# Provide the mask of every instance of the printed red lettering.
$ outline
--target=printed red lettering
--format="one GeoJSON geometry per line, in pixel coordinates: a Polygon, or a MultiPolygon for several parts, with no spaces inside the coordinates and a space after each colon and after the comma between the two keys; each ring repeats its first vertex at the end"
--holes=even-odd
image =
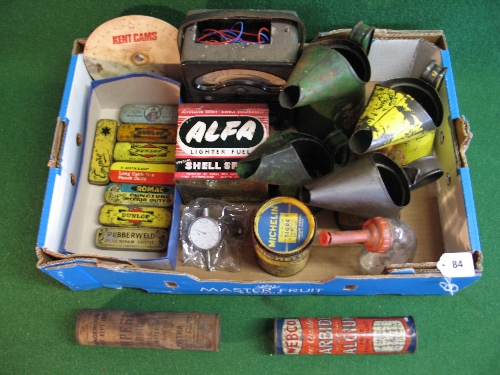
{"type": "Polygon", "coordinates": [[[114,44],[119,44],[130,43],[131,41],[131,34],[124,34],[126,35],[122,35],[112,36],[113,45],[114,44]]]}
{"type": "Polygon", "coordinates": [[[145,33],[137,33],[133,34],[134,43],[135,42],[152,41],[157,40],[157,33],[155,32],[147,32],[145,33]]]}

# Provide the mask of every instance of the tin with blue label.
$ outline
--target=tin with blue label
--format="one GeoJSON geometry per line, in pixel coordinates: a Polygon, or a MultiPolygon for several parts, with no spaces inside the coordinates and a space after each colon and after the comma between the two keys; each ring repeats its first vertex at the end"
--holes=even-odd
{"type": "Polygon", "coordinates": [[[301,271],[306,265],[310,256],[310,247],[316,231],[316,219],[308,207],[297,199],[290,197],[275,197],[265,202],[257,211],[253,222],[254,236],[254,245],[259,265],[269,274],[280,277],[291,276],[301,271]]]}

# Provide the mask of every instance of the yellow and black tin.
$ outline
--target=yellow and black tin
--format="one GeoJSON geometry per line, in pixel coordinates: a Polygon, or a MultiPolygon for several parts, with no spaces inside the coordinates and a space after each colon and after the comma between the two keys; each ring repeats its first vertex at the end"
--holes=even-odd
{"type": "Polygon", "coordinates": [[[175,145],[173,144],[138,143],[128,142],[116,142],[113,153],[113,157],[114,161],[135,162],[160,163],[175,163],[175,145]]]}
{"type": "Polygon", "coordinates": [[[92,152],[90,160],[88,179],[89,183],[96,185],[107,185],[110,180],[109,176],[110,172],[110,167],[113,161],[113,151],[116,141],[116,136],[118,124],[117,121],[110,119],[101,119],[97,122],[92,152]]]}
{"type": "Polygon", "coordinates": [[[295,198],[279,196],[266,201],[257,211],[253,221],[254,237],[254,245],[259,265],[269,274],[280,277],[292,276],[302,270],[308,262],[310,255],[310,247],[316,231],[316,221],[314,216],[307,206],[295,198]]]}
{"type": "Polygon", "coordinates": [[[168,208],[161,207],[129,206],[122,205],[104,204],[101,208],[99,218],[99,222],[103,225],[115,226],[124,227],[122,226],[137,227],[168,228],[171,226],[172,214],[168,208]]]}

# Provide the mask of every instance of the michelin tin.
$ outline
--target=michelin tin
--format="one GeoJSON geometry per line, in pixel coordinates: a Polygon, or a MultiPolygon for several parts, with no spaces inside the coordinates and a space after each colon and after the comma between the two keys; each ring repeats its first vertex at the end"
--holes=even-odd
{"type": "Polygon", "coordinates": [[[267,272],[272,275],[282,277],[294,275],[303,269],[309,260],[310,252],[310,246],[316,230],[316,220],[307,206],[295,198],[289,197],[275,197],[265,202],[258,210],[254,218],[254,245],[259,265],[267,272]]]}

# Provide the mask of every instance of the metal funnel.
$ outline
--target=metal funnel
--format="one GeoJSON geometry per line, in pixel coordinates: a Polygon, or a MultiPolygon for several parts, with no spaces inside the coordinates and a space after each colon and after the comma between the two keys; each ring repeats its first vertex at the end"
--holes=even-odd
{"type": "Polygon", "coordinates": [[[328,146],[318,139],[310,135],[292,132],[288,133],[278,132],[260,145],[245,158],[238,163],[236,170],[240,178],[256,182],[293,187],[300,187],[316,178],[325,175],[333,170],[333,160],[328,146]]]}
{"type": "Polygon", "coordinates": [[[391,217],[396,217],[401,209],[408,205],[410,201],[410,191],[408,181],[402,170],[396,163],[386,156],[380,153],[374,153],[346,165],[346,166],[306,184],[300,191],[300,199],[308,205],[328,209],[362,217],[372,217],[376,216],[391,217]]]}

